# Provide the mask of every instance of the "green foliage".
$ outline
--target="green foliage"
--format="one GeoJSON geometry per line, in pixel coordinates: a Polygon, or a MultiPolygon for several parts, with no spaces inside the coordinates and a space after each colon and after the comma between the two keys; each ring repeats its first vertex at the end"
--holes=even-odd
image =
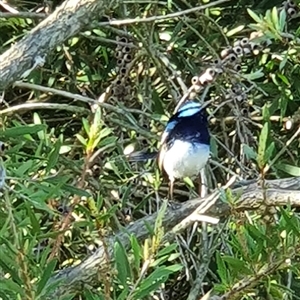
{"type": "MultiPolygon", "coordinates": [[[[162,226],[167,213],[167,186],[153,161],[130,164],[124,154],[133,150],[157,150],[159,136],[183,92],[183,85],[189,86],[193,76],[202,74],[210,64],[209,57],[218,58],[221,50],[255,31],[260,31],[254,39],[260,46],[256,54],[242,57],[241,72],[226,69],[210,86],[204,101],[212,100],[209,105],[212,161],[207,173],[207,183],[210,191],[224,184],[233,173],[244,179],[283,179],[289,176],[300,177],[299,135],[295,134],[300,122],[299,18],[291,19],[287,12],[269,1],[250,1],[228,2],[189,14],[148,22],[138,22],[118,27],[102,25],[108,20],[163,16],[199,6],[199,1],[119,2],[117,7],[56,48],[46,59],[45,65],[32,71],[23,81],[56,89],[52,94],[45,91],[15,86],[7,89],[0,98],[0,140],[8,146],[4,152],[0,151],[0,177],[5,167],[5,187],[0,193],[0,299],[56,299],[53,295],[61,283],[52,281],[54,274],[60,270],[77,265],[104,244],[104,258],[110,260],[108,265],[99,265],[98,277],[92,282],[75,287],[60,299],[115,300],[164,299],[187,299],[193,285],[201,284],[195,299],[200,299],[208,289],[228,299],[299,299],[300,288],[299,281],[299,211],[288,203],[276,211],[277,220],[266,221],[263,217],[269,212],[251,210],[241,213],[238,197],[233,197],[230,189],[222,195],[231,205],[231,215],[218,226],[208,226],[206,236],[197,224],[184,230],[176,239],[168,240],[169,226],[162,226]],[[124,77],[120,72],[119,52],[120,45],[117,37],[132,41],[124,77]],[[141,238],[129,231],[131,224],[145,217],[144,226],[148,233],[141,238]],[[228,92],[238,83],[247,99],[237,100],[228,92]],[[99,100],[91,109],[86,100],[81,102],[75,94],[99,100]],[[34,103],[51,103],[55,109],[41,108],[35,110],[34,103]],[[157,213],[154,225],[150,224],[147,216],[157,213]],[[66,98],[59,91],[65,91],[74,94],[74,98],[66,98]],[[64,112],[58,104],[64,104],[69,108],[64,112]],[[119,237],[126,232],[128,240],[119,237]],[[20,108],[18,104],[28,105],[26,109],[20,108]],[[292,124],[291,129],[286,127],[289,120],[292,124]],[[81,115],[76,108],[84,109],[81,115]]],[[[5,51],[37,25],[41,19],[0,17],[0,54],[5,51]]],[[[195,195],[195,185],[191,178],[183,182],[176,182],[175,194],[179,201],[185,201],[195,195]]],[[[19,1],[14,3],[20,12],[36,11],[40,1],[26,2],[19,1]]],[[[55,0],[51,9],[55,9],[58,4],[55,0]]]]}

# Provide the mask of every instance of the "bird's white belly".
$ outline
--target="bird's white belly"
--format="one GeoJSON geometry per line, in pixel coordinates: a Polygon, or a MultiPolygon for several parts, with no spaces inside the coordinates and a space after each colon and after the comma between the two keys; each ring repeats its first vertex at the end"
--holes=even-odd
{"type": "Polygon", "coordinates": [[[195,175],[199,174],[200,170],[204,167],[208,160],[210,150],[208,145],[200,144],[192,144],[184,141],[176,140],[171,148],[166,152],[164,157],[163,166],[166,172],[170,178],[178,178],[191,177],[195,175]]]}

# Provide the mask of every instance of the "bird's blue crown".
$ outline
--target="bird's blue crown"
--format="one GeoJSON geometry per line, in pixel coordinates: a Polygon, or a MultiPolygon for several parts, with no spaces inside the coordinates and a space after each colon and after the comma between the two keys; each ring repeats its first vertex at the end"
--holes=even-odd
{"type": "Polygon", "coordinates": [[[170,147],[173,142],[177,139],[194,143],[210,144],[210,138],[208,128],[207,114],[205,109],[201,107],[200,103],[192,101],[188,101],[181,106],[177,112],[169,120],[166,126],[164,134],[165,136],[165,143],[170,147]]]}

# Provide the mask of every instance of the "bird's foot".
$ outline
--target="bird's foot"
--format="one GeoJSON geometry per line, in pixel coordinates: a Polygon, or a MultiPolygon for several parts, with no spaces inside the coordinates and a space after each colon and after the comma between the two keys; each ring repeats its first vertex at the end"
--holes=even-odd
{"type": "Polygon", "coordinates": [[[181,204],[173,200],[170,200],[168,201],[168,205],[172,210],[176,210],[181,208],[181,204]]]}

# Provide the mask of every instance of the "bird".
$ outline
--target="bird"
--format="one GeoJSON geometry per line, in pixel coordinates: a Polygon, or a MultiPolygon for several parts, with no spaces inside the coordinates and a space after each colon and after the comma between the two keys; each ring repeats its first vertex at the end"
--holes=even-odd
{"type": "Polygon", "coordinates": [[[174,183],[176,179],[181,179],[187,177],[193,177],[199,175],[202,168],[204,168],[209,158],[210,152],[210,135],[208,127],[208,123],[206,109],[198,102],[192,100],[188,100],[179,107],[178,111],[171,116],[167,123],[161,138],[159,151],[158,152],[134,154],[130,157],[132,161],[138,161],[148,159],[157,158],[158,165],[159,169],[167,175],[169,180],[169,200],[173,200],[173,193],[174,183]]]}

